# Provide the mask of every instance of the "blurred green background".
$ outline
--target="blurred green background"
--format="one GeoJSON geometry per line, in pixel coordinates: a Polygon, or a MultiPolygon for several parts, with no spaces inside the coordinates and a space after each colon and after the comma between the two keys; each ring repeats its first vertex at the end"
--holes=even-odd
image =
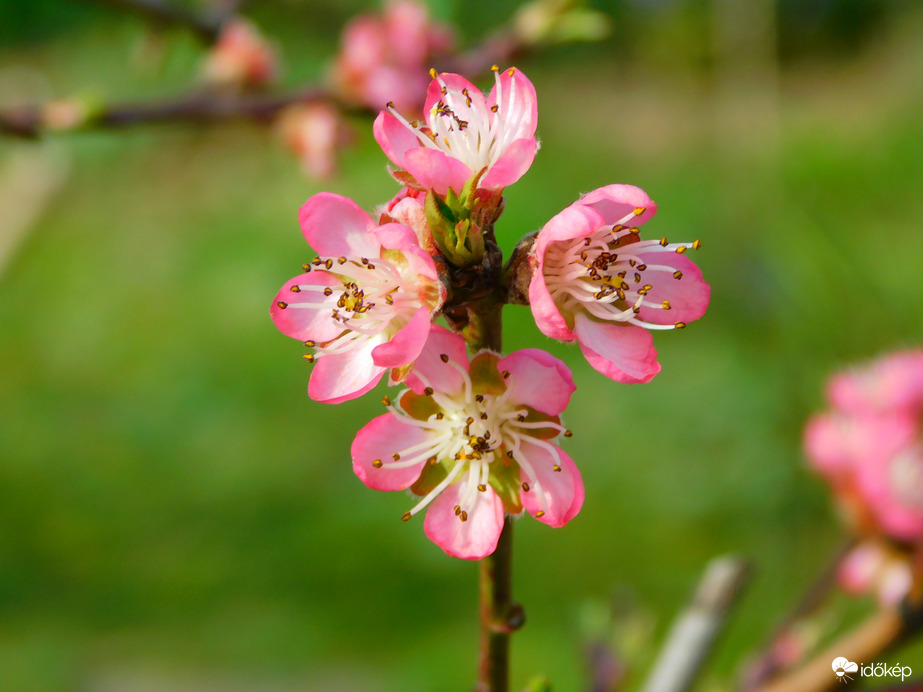
{"type": "MultiPolygon", "coordinates": [[[[297,208],[324,188],[349,196],[369,210],[397,192],[366,120],[355,118],[356,142],[342,154],[338,179],[309,182],[270,131],[245,123],[208,127],[169,125],[57,137],[39,144],[3,139],[0,148],[0,350],[0,689],[37,691],[268,690],[451,691],[472,688],[477,648],[476,565],[448,558],[424,537],[421,523],[399,521],[411,498],[368,491],[351,473],[348,448],[356,431],[381,410],[376,395],[331,408],[308,400],[301,344],[278,334],[267,315],[273,294],[311,255],[298,229],[297,208]]],[[[576,350],[546,340],[523,308],[507,307],[506,349],[542,346],[569,362],[579,386],[566,418],[575,435],[566,446],[582,470],[588,494],[581,515],[561,531],[528,519],[516,524],[515,593],[529,617],[513,644],[514,690],[536,672],[548,675],[559,690],[585,690],[584,623],[617,592],[648,614],[632,637],[642,667],[658,639],[711,557],[728,551],[752,558],[757,571],[703,685],[721,690],[843,540],[823,486],[806,471],[799,444],[804,418],[820,407],[825,376],[846,364],[922,341],[923,7],[910,1],[796,0],[626,0],[594,5],[614,18],[612,35],[600,43],[551,47],[518,63],[539,91],[541,151],[527,176],[510,190],[498,231],[504,251],[582,193],[614,181],[640,185],[661,205],[649,232],[704,243],[695,257],[714,289],[708,315],[685,331],[655,335],[664,371],[648,386],[620,386],[595,374],[576,350]]],[[[0,96],[4,102],[92,93],[104,101],[164,96],[190,89],[203,48],[181,29],[152,33],[143,20],[88,2],[0,3],[0,96]]],[[[347,18],[375,3],[265,0],[246,9],[282,50],[288,86],[321,77],[347,18]]],[[[512,0],[442,0],[431,7],[472,45],[515,13],[512,0]]],[[[923,670],[920,652],[900,651],[887,660],[923,670]]]]}

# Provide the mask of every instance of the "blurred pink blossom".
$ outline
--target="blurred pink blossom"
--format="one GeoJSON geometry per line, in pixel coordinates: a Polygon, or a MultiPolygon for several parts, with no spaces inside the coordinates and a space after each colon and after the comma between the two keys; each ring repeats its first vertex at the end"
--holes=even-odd
{"type": "Polygon", "coordinates": [[[433,59],[451,51],[454,45],[454,35],[449,27],[431,20],[424,5],[407,0],[395,0],[386,4],[383,15],[362,15],[352,20],[344,30],[341,47],[333,72],[333,80],[346,98],[374,109],[380,109],[392,101],[398,111],[412,118],[419,115],[423,94],[429,79],[428,70],[433,59]]]}
{"type": "Polygon", "coordinates": [[[883,534],[899,541],[915,542],[923,539],[923,423],[923,351],[916,350],[888,355],[870,364],[832,377],[827,392],[831,409],[810,419],[805,429],[805,450],[811,465],[829,482],[850,525],[861,535],[883,534]]]}
{"type": "Polygon", "coordinates": [[[837,575],[840,585],[846,592],[857,595],[873,594],[883,606],[895,606],[910,592],[913,582],[910,560],[907,555],[880,541],[874,540],[867,540],[860,543],[848,553],[840,564],[837,575]]]}
{"type": "Polygon", "coordinates": [[[556,528],[567,523],[582,509],[584,490],[581,476],[571,458],[552,441],[566,432],[559,419],[575,388],[570,371],[561,361],[539,349],[526,349],[504,356],[483,349],[469,361],[463,337],[433,324],[427,343],[406,381],[410,388],[401,393],[395,405],[386,399],[390,412],[372,420],[358,433],[352,446],[353,469],[368,487],[385,491],[410,489],[422,499],[404,515],[405,521],[428,506],[424,523],[425,534],[451,556],[476,560],[494,552],[506,514],[518,514],[524,510],[540,521],[556,528]]]}
{"type": "Polygon", "coordinates": [[[274,81],[278,75],[278,59],[273,48],[254,25],[246,20],[238,17],[226,23],[218,40],[206,57],[202,65],[202,77],[209,83],[227,87],[246,88],[264,87],[274,81]]]}
{"type": "Polygon", "coordinates": [[[539,329],[548,336],[563,341],[578,341],[585,357],[596,370],[620,383],[649,382],[660,370],[650,330],[682,328],[705,313],[711,292],[697,265],[685,256],[686,249],[698,248],[698,243],[669,243],[665,240],[641,240],[639,227],[653,217],[657,207],[642,189],[628,185],[610,185],[589,193],[551,219],[538,234],[528,256],[532,274],[529,286],[529,302],[539,329]]]}
{"type": "Polygon", "coordinates": [[[311,178],[318,179],[329,178],[336,173],[336,150],[347,138],[347,131],[337,109],[330,103],[321,103],[301,104],[295,105],[283,110],[277,122],[276,127],[288,149],[298,158],[306,175],[311,178]]]}

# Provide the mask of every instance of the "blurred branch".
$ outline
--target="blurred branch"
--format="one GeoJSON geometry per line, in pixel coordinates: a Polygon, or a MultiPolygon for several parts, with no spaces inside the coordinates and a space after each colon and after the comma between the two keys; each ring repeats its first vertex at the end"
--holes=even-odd
{"type": "MultiPolygon", "coordinates": [[[[71,104],[78,112],[73,118],[65,117],[60,121],[49,121],[49,105],[18,108],[0,112],[0,132],[24,138],[36,139],[51,131],[76,131],[94,129],[121,128],[152,123],[179,122],[211,123],[236,119],[269,120],[283,109],[294,104],[325,102],[335,103],[340,110],[358,112],[372,112],[367,109],[343,103],[327,88],[314,87],[284,94],[253,94],[226,96],[213,93],[199,93],[172,100],[151,102],[116,104],[92,108],[83,108],[77,101],[71,104]]],[[[56,106],[60,109],[63,102],[57,102],[56,106]]]]}
{"type": "Polygon", "coordinates": [[[226,2],[223,7],[207,14],[198,14],[161,0],[96,0],[112,7],[130,11],[140,15],[158,24],[183,26],[191,30],[201,39],[208,43],[212,43],[217,40],[225,23],[242,6],[242,2],[226,2]]]}
{"type": "Polygon", "coordinates": [[[691,687],[713,647],[750,573],[749,566],[739,558],[726,556],[714,559],[710,562],[690,604],[674,623],[649,677],[642,692],[683,692],[691,687]]]}
{"type": "Polygon", "coordinates": [[[777,648],[778,642],[788,635],[805,618],[817,611],[826,599],[836,582],[838,568],[843,558],[856,544],[856,538],[848,538],[834,554],[830,560],[794,607],[779,624],[760,654],[750,666],[742,685],[744,690],[753,690],[778,674],[787,667],[787,663],[779,659],[777,648]]]}

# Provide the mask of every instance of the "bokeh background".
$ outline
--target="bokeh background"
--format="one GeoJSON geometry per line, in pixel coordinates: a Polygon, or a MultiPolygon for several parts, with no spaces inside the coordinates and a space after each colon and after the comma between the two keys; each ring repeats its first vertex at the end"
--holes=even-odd
{"type": "MultiPolygon", "coordinates": [[[[331,408],[308,400],[301,344],[278,334],[267,315],[274,292],[312,256],[298,229],[297,208],[312,193],[332,189],[371,209],[396,193],[366,118],[355,117],[356,138],[332,181],[309,181],[270,131],[245,122],[211,127],[168,125],[54,137],[41,143],[0,141],[0,689],[41,691],[366,690],[377,692],[465,690],[473,684],[477,648],[476,565],[448,558],[424,537],[421,522],[401,523],[409,497],[368,491],[351,473],[348,452],[354,433],[381,408],[376,395],[331,408]]],[[[582,193],[613,181],[640,185],[661,205],[650,232],[704,243],[695,257],[714,289],[709,313],[684,331],[656,334],[664,372],[647,386],[618,386],[591,371],[577,351],[542,337],[525,308],[507,307],[506,348],[542,346],[569,362],[579,385],[566,419],[576,435],[566,445],[582,470],[588,494],[582,514],[562,531],[526,519],[516,525],[515,591],[529,622],[513,643],[514,690],[537,672],[550,676],[559,691],[585,689],[584,642],[601,627],[613,598],[623,614],[617,633],[637,684],[667,624],[712,556],[731,552],[749,557],[757,569],[702,687],[728,688],[744,655],[755,650],[844,539],[823,486],[806,470],[799,443],[805,417],[822,406],[823,379],[850,362],[921,342],[923,319],[923,11],[919,3],[882,0],[625,0],[593,5],[612,16],[612,33],[602,42],[552,47],[518,62],[539,91],[542,149],[527,177],[510,189],[498,232],[504,251],[582,193]]],[[[153,33],[143,20],[91,2],[5,0],[0,6],[0,94],[3,104],[88,93],[106,101],[155,98],[189,90],[204,48],[180,28],[153,33]]],[[[322,77],[347,19],[376,3],[266,0],[246,9],[281,49],[288,86],[322,77]]],[[[512,0],[441,0],[430,7],[472,45],[515,13],[512,0]]],[[[872,605],[859,600],[827,620],[836,629],[872,605]]],[[[888,658],[923,671],[923,654],[911,648],[888,658]]]]}

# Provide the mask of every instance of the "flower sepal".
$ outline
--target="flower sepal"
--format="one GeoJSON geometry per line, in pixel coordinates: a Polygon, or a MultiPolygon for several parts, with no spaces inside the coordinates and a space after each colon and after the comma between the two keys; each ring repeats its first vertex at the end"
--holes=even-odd
{"type": "Polygon", "coordinates": [[[492,466],[488,483],[500,499],[505,512],[512,515],[517,515],[522,513],[524,509],[521,500],[521,487],[520,466],[513,460],[506,457],[497,460],[492,466]]]}

